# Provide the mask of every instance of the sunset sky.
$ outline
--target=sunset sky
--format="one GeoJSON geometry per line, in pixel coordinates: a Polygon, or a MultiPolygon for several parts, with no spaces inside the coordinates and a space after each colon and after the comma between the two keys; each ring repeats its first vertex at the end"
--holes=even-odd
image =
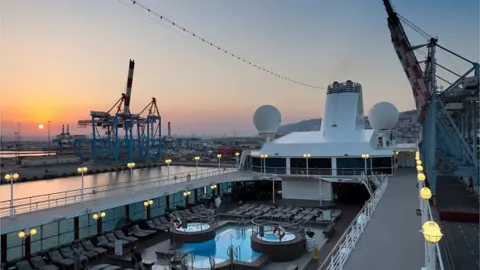
{"type": "MultiPolygon", "coordinates": [[[[21,122],[22,134],[46,137],[46,129],[39,130],[38,125],[51,121],[52,134],[60,133],[61,124],[70,124],[73,133],[89,134],[90,130],[76,128],[77,120],[89,118],[89,111],[107,111],[125,90],[129,58],[135,59],[136,65],[131,107],[133,112],[138,112],[146,106],[152,97],[156,97],[163,119],[163,127],[171,120],[174,134],[230,134],[235,130],[237,134],[254,134],[252,116],[255,109],[262,104],[270,104],[280,108],[283,124],[322,116],[325,90],[307,88],[278,79],[232,58],[183,33],[166,22],[159,21],[127,0],[0,0],[0,104],[2,115],[1,133],[10,136],[21,122]]],[[[306,83],[325,86],[336,80],[343,81],[349,79],[359,82],[363,85],[366,112],[375,102],[388,101],[393,103],[401,110],[413,109],[414,104],[410,87],[391,44],[385,10],[381,0],[301,0],[231,1],[209,0],[140,0],[143,4],[203,37],[252,62],[281,74],[306,83]]],[[[398,12],[430,34],[439,37],[439,43],[474,61],[479,60],[479,0],[392,0],[398,12]]],[[[453,57],[438,53],[439,62],[458,72],[464,72],[468,66],[453,57]]],[[[425,43],[421,36],[407,28],[413,44],[425,43]]]]}

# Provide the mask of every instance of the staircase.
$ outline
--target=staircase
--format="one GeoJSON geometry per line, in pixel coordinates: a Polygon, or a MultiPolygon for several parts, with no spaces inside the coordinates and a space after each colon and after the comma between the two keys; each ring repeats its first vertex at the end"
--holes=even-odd
{"type": "Polygon", "coordinates": [[[247,170],[251,169],[251,163],[249,162],[250,152],[251,154],[250,150],[246,150],[242,151],[239,162],[237,170],[247,170]]]}

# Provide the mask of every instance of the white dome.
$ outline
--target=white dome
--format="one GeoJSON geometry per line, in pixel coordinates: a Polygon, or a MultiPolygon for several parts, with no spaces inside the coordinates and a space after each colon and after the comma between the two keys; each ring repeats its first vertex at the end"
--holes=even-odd
{"type": "Polygon", "coordinates": [[[253,122],[260,135],[261,134],[275,134],[281,122],[281,115],[279,110],[275,107],[271,105],[263,105],[258,108],[255,112],[253,116],[253,122]]]}
{"type": "Polygon", "coordinates": [[[397,125],[399,118],[399,112],[397,108],[392,104],[388,102],[381,102],[376,104],[370,109],[368,119],[373,129],[378,130],[386,130],[393,129],[397,125]]]}

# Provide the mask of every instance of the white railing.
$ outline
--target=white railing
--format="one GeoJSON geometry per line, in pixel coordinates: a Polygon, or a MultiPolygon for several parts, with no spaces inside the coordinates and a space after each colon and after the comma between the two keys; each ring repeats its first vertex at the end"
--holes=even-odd
{"type": "MultiPolygon", "coordinates": [[[[443,258],[442,257],[440,247],[438,241],[435,245],[435,254],[437,266],[438,266],[440,270],[444,270],[443,258]]],[[[434,221],[434,218],[432,214],[431,208],[429,203],[426,203],[426,205],[428,216],[428,220],[434,221]]]]}
{"type": "MultiPolygon", "coordinates": [[[[83,193],[81,189],[70,190],[48,194],[15,199],[13,203],[14,213],[17,214],[46,209],[88,200],[110,197],[131,192],[135,192],[150,189],[155,187],[166,186],[190,181],[194,181],[198,179],[220,175],[237,171],[236,169],[218,168],[198,170],[188,172],[152,178],[140,179],[130,182],[120,182],[113,184],[84,188],[83,193]]],[[[10,215],[10,200],[0,201],[0,217],[10,215]]]]}
{"type": "Polygon", "coordinates": [[[350,253],[354,248],[364,229],[368,223],[382,197],[388,185],[388,176],[382,175],[383,180],[381,186],[376,190],[371,198],[366,202],[364,206],[353,220],[337,243],[319,268],[319,270],[341,270],[347,260],[350,253]]]}

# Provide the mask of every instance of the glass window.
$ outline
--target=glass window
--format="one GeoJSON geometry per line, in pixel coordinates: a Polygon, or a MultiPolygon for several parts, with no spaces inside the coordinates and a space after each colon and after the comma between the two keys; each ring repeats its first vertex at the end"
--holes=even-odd
{"type": "Polygon", "coordinates": [[[43,239],[53,236],[57,236],[59,232],[59,227],[58,222],[53,222],[55,223],[51,223],[43,225],[42,226],[42,238],[45,238],[43,239]]]}
{"type": "Polygon", "coordinates": [[[89,237],[97,234],[97,227],[96,222],[93,218],[92,215],[84,215],[79,217],[79,238],[81,239],[89,237]]]}
{"type": "Polygon", "coordinates": [[[74,219],[72,218],[70,219],[64,220],[59,222],[59,234],[62,234],[68,232],[74,231],[74,219]]]}
{"type": "Polygon", "coordinates": [[[7,261],[15,259],[24,256],[24,251],[23,240],[18,237],[18,232],[7,233],[7,261]]]}
{"type": "Polygon", "coordinates": [[[42,249],[49,249],[55,247],[59,245],[59,240],[57,235],[51,237],[42,239],[41,243],[42,249]]]}

